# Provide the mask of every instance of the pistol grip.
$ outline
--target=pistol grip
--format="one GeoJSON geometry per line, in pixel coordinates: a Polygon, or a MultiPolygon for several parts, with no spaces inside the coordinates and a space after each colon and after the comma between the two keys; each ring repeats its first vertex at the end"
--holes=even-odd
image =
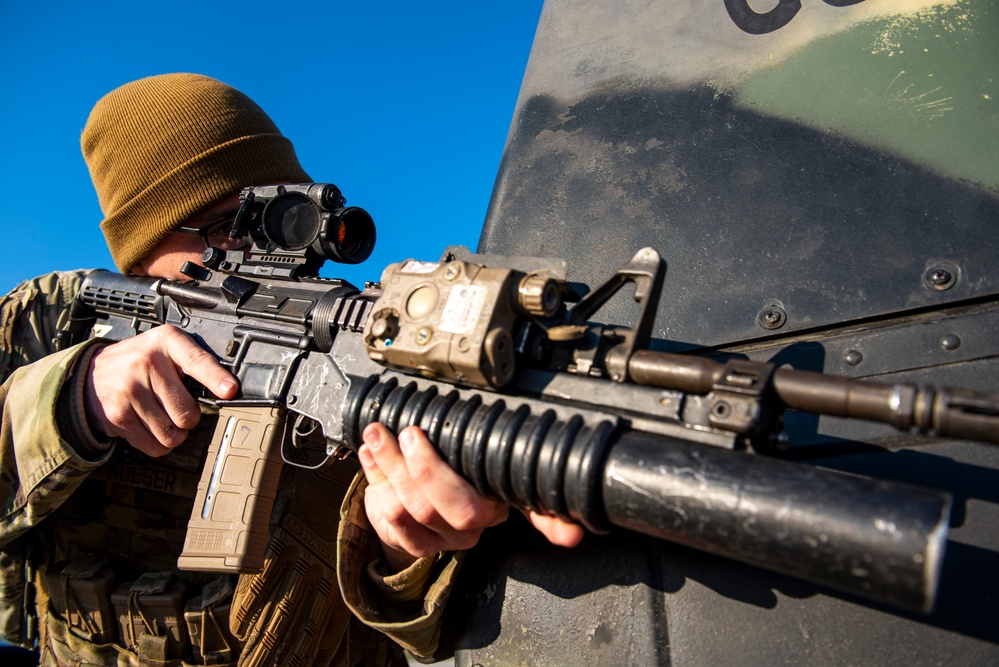
{"type": "Polygon", "coordinates": [[[178,567],[182,570],[239,573],[254,573],[262,571],[270,520],[282,466],[281,443],[283,435],[284,411],[281,407],[224,407],[220,409],[218,422],[202,474],[178,567]]]}

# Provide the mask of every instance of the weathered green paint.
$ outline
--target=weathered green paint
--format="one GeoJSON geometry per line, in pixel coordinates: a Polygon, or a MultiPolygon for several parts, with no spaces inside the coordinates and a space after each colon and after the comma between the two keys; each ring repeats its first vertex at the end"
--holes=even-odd
{"type": "Polygon", "coordinates": [[[818,130],[843,135],[868,146],[906,158],[942,175],[999,192],[999,8],[993,0],[978,2],[967,0],[951,5],[942,4],[909,13],[872,19],[833,35],[818,38],[768,68],[759,71],[732,89],[737,103],[765,114],[794,121],[818,130]]]}
{"type": "MultiPolygon", "coordinates": [[[[565,257],[572,279],[595,287],[643,245],[656,246],[669,265],[652,346],[698,354],[743,354],[753,359],[852,376],[996,391],[999,364],[999,160],[997,0],[694,0],[546,0],[480,243],[480,252],[565,257]],[[762,328],[756,318],[769,305],[781,306],[788,320],[777,332],[762,328]],[[940,270],[955,280],[943,290],[927,279],[940,270]]],[[[625,536],[591,537],[572,553],[544,545],[536,534],[507,525],[465,562],[458,638],[458,667],[495,664],[678,665],[886,665],[999,665],[999,584],[992,574],[999,564],[999,449],[966,442],[900,438],[865,423],[787,414],[793,455],[812,458],[837,451],[819,465],[948,490],[955,495],[955,511],[937,609],[931,616],[913,617],[674,546],[625,536]]],[[[613,302],[594,319],[626,324],[634,321],[633,304],[613,302]]]]}

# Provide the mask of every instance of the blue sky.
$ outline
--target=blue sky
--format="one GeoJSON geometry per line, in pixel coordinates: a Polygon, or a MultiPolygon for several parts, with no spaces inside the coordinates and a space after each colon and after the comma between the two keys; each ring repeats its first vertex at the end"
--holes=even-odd
{"type": "Polygon", "coordinates": [[[242,90],[261,105],[295,144],[301,163],[315,180],[339,184],[350,204],[367,208],[378,226],[379,240],[371,259],[357,267],[326,266],[323,275],[347,278],[356,284],[378,279],[385,264],[407,258],[436,259],[447,244],[477,244],[543,0],[506,0],[502,2],[256,2],[31,2],[10,0],[0,3],[0,126],[5,129],[5,149],[0,162],[3,201],[0,216],[5,252],[0,267],[0,294],[22,280],[55,269],[113,267],[98,226],[102,215],[78,146],[80,135],[92,105],[105,93],[131,80],[160,73],[182,71],[208,74],[242,90]]]}

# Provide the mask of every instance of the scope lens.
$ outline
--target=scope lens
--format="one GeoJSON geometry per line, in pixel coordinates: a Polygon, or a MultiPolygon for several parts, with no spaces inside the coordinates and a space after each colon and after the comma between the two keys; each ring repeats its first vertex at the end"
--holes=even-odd
{"type": "Polygon", "coordinates": [[[351,234],[347,220],[340,219],[337,231],[337,243],[340,249],[344,254],[352,256],[357,254],[358,251],[362,249],[364,242],[364,238],[358,234],[351,234]]]}
{"type": "Polygon", "coordinates": [[[264,208],[262,225],[265,236],[272,242],[281,248],[291,250],[299,250],[309,246],[318,236],[321,224],[320,212],[313,202],[301,193],[288,193],[272,199],[264,208]]]}
{"type": "Polygon", "coordinates": [[[376,236],[375,227],[371,216],[363,209],[359,207],[350,207],[335,211],[331,217],[330,223],[323,246],[324,254],[329,258],[341,263],[354,264],[362,262],[369,257],[374,247],[376,236]]]}

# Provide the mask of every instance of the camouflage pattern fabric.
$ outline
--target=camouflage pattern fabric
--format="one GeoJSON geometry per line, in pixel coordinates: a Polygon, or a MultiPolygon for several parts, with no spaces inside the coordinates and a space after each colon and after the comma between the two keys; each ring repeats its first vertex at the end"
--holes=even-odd
{"type": "MultiPolygon", "coordinates": [[[[69,308],[87,272],[51,273],[24,283],[0,300],[0,408],[3,412],[0,447],[0,636],[23,646],[40,645],[42,664],[104,665],[189,664],[182,661],[152,662],[119,645],[91,643],[52,610],[40,574],[46,564],[95,555],[105,555],[121,581],[147,571],[173,570],[182,544],[206,445],[214,428],[214,418],[204,418],[185,444],[166,457],[152,460],[127,447],[95,439],[87,427],[83,406],[83,376],[73,372],[86,364],[102,342],[93,340],[56,352],[52,340],[69,322],[69,308]]],[[[279,664],[289,655],[328,665],[386,665],[402,659],[398,647],[385,640],[385,635],[424,656],[435,650],[440,614],[414,609],[411,600],[426,596],[429,609],[442,607],[457,566],[440,569],[436,559],[424,559],[414,568],[443,575],[425,594],[431,579],[403,574],[393,579],[376,574],[381,550],[375,538],[358,541],[356,550],[336,541],[336,533],[363,534],[369,529],[352,527],[349,522],[363,517],[363,495],[344,501],[345,519],[338,523],[332,508],[339,504],[357,466],[336,478],[290,469],[277,504],[288,511],[276,513],[274,533],[284,535],[284,544],[327,543],[329,548],[312,548],[296,567],[307,579],[289,583],[283,570],[269,582],[260,575],[243,575],[237,588],[230,625],[239,625],[241,641],[250,641],[245,656],[255,664],[279,664]],[[301,583],[323,579],[332,595],[321,617],[295,604],[318,604],[297,594],[311,589],[301,583]],[[391,622],[381,615],[355,617],[346,611],[335,581],[337,575],[350,577],[351,609],[394,610],[391,622]],[[328,562],[319,563],[314,554],[329,553],[328,562]],[[259,650],[264,638],[271,644],[259,650]]],[[[216,575],[175,572],[193,594],[216,575]]],[[[364,490],[356,478],[351,488],[364,490]]]]}
{"type": "Polygon", "coordinates": [[[337,541],[338,559],[338,580],[343,598],[352,612],[367,625],[388,634],[399,644],[418,657],[429,658],[434,655],[440,639],[441,615],[460,568],[464,552],[447,552],[419,560],[402,572],[389,575],[383,571],[380,544],[364,510],[363,499],[367,481],[361,473],[354,480],[343,503],[337,541]]]}
{"type": "MultiPolygon", "coordinates": [[[[92,344],[83,344],[51,355],[51,341],[68,317],[68,307],[74,298],[84,274],[74,272],[51,274],[22,284],[0,301],[0,370],[5,380],[0,390],[3,418],[0,433],[0,482],[3,492],[0,519],[0,545],[7,543],[54,511],[82,482],[88,473],[106,460],[111,452],[105,444],[103,456],[87,460],[60,435],[56,414],[60,392],[76,363],[92,344]]],[[[95,443],[87,443],[89,451],[98,451],[102,448],[95,443]]]]}

